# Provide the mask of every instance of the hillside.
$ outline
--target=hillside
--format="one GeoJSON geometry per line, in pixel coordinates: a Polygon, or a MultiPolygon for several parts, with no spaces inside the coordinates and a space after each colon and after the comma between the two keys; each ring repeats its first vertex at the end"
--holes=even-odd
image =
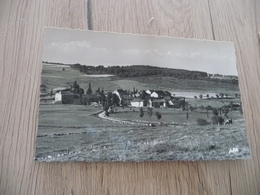
{"type": "Polygon", "coordinates": [[[199,71],[193,71],[181,69],[176,69],[157,67],[146,65],[142,65],[120,66],[113,66],[105,67],[101,65],[97,66],[89,66],[77,64],[73,64],[75,65],[70,65],[71,67],[72,68],[89,75],[96,74],[112,74],[118,77],[123,78],[127,78],[146,77],[150,76],[163,77],[172,77],[178,79],[202,80],[211,81],[215,81],[223,83],[227,83],[238,84],[238,80],[236,79],[225,79],[225,77],[222,77],[222,79],[209,77],[208,73],[199,71]]]}

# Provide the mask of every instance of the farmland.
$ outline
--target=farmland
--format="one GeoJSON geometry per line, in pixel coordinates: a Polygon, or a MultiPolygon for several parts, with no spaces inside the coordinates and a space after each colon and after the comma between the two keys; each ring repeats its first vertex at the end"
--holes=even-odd
{"type": "MultiPolygon", "coordinates": [[[[102,108],[97,106],[52,104],[53,100],[49,99],[48,101],[41,102],[39,114],[39,122],[36,146],[36,159],[40,161],[137,161],[151,160],[153,161],[168,160],[189,160],[232,159],[247,158],[250,154],[247,142],[244,120],[240,112],[236,109],[228,114],[233,120],[233,124],[222,126],[216,125],[198,126],[196,120],[202,118],[209,121],[212,116],[211,112],[204,109],[199,109],[192,111],[182,111],[181,109],[165,108],[153,108],[153,116],[148,116],[146,108],[144,108],[145,115],[140,119],[139,112],[139,108],[121,107],[117,107],[115,111],[107,117],[111,119],[115,118],[121,121],[130,121],[130,123],[113,122],[113,120],[105,120],[98,117],[98,113],[102,112],[102,108]],[[161,120],[156,118],[154,112],[160,112],[162,116],[161,120]],[[150,123],[157,123],[155,127],[146,125],[150,123]],[[237,148],[237,152],[229,152],[232,148],[237,148]],[[133,123],[137,121],[142,121],[139,123],[133,123]]],[[[115,75],[99,77],[90,75],[86,76],[82,73],[68,66],[52,65],[43,65],[42,80],[42,90],[48,93],[53,89],[59,87],[69,87],[76,79],[82,88],[87,89],[90,82],[93,89],[102,88],[106,92],[121,88],[131,90],[134,88],[140,89],[163,89],[173,92],[189,92],[197,94],[218,93],[226,93],[233,98],[227,99],[186,98],[187,102],[194,107],[208,107],[206,106],[219,107],[233,103],[239,103],[239,98],[235,98],[235,94],[239,93],[237,84],[230,84],[216,83],[216,81],[194,80],[182,80],[177,78],[152,76],[146,77],[120,78],[115,75]]]]}

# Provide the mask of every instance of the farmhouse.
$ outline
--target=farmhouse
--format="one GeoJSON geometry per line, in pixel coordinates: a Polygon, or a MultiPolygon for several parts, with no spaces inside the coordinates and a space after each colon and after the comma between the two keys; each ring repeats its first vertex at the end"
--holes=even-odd
{"type": "Polygon", "coordinates": [[[144,100],[140,99],[141,98],[136,98],[137,99],[133,99],[131,102],[131,106],[134,107],[144,107],[144,100]]]}
{"type": "Polygon", "coordinates": [[[182,99],[175,98],[171,96],[171,93],[167,91],[157,90],[143,90],[140,95],[140,98],[137,98],[131,101],[131,106],[136,107],[157,107],[155,108],[164,107],[180,107],[182,100],[182,99]]]}
{"type": "Polygon", "coordinates": [[[85,94],[82,99],[82,104],[86,105],[90,105],[95,102],[96,103],[100,103],[100,99],[98,95],[96,94],[85,94]]]}
{"type": "Polygon", "coordinates": [[[166,101],[163,99],[153,99],[152,102],[152,107],[158,108],[162,107],[166,107],[166,101]]]}
{"type": "Polygon", "coordinates": [[[122,105],[127,105],[131,104],[131,100],[132,100],[134,99],[128,91],[121,89],[117,89],[117,90],[113,92],[114,95],[115,93],[118,97],[120,101],[119,103],[122,105]]]}
{"type": "Polygon", "coordinates": [[[171,97],[171,93],[167,91],[157,90],[150,90],[151,92],[150,96],[153,98],[162,99],[166,97],[170,98],[171,97]]]}
{"type": "Polygon", "coordinates": [[[128,95],[124,95],[120,98],[123,98],[121,100],[121,104],[124,105],[130,105],[132,100],[134,99],[134,98],[128,95]]]}
{"type": "Polygon", "coordinates": [[[183,97],[175,97],[173,98],[169,101],[167,101],[167,107],[174,108],[180,108],[184,106],[185,106],[185,98],[183,97]]]}
{"type": "Polygon", "coordinates": [[[61,102],[63,104],[73,104],[78,103],[78,102],[80,98],[81,97],[77,94],[74,94],[70,92],[65,91],[61,91],[55,94],[55,102],[61,102]]]}

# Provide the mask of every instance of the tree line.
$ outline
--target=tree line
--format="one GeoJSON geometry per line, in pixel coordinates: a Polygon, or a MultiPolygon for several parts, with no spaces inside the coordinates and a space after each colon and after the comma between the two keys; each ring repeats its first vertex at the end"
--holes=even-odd
{"type": "Polygon", "coordinates": [[[82,65],[78,63],[76,64],[70,65],[72,68],[89,75],[94,74],[112,74],[119,77],[126,78],[136,77],[155,76],[170,77],[174,77],[180,79],[184,79],[205,80],[213,80],[217,82],[221,82],[228,83],[238,84],[238,81],[236,79],[230,80],[232,79],[219,79],[209,78],[207,73],[206,72],[198,71],[193,71],[181,69],[173,69],[169,68],[157,67],[146,65],[141,65],[119,66],[110,66],[106,67],[102,65],[97,66],[83,65],[82,65]]]}
{"type": "Polygon", "coordinates": [[[75,65],[71,65],[71,67],[80,71],[81,72],[88,74],[113,74],[119,77],[130,77],[151,76],[167,76],[181,78],[187,78],[187,77],[196,79],[197,78],[206,78],[208,73],[204,72],[196,71],[192,71],[180,69],[175,69],[156,67],[151,66],[147,65],[142,65],[120,66],[111,66],[105,67],[101,65],[97,66],[89,66],[77,64],[73,64],[75,65]]]}

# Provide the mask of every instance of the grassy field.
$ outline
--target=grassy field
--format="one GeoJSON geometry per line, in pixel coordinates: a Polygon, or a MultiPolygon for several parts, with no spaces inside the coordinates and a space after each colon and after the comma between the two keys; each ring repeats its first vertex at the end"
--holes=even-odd
{"type": "MultiPolygon", "coordinates": [[[[213,115],[211,111],[208,112],[208,115],[206,110],[194,111],[183,111],[179,109],[154,108],[153,110],[153,114],[151,117],[146,113],[147,109],[146,108],[142,109],[144,110],[144,116],[140,119],[139,112],[140,114],[139,109],[133,109],[127,108],[123,109],[121,108],[117,108],[117,111],[109,116],[122,119],[135,120],[139,120],[151,122],[171,123],[184,124],[196,124],[198,118],[202,118],[208,120],[210,123],[210,120],[213,115]],[[162,117],[161,119],[157,119],[156,114],[155,115],[156,111],[160,113],[162,117]],[[188,120],[187,117],[187,112],[188,114],[188,120]]],[[[228,116],[234,120],[242,119],[241,118],[241,114],[237,111],[233,111],[228,114],[228,116]]]]}
{"type": "MultiPolygon", "coordinates": [[[[36,156],[37,160],[42,161],[66,161],[70,160],[75,161],[135,161],[152,160],[156,161],[165,160],[173,160],[228,159],[246,158],[250,155],[246,137],[246,133],[244,129],[244,122],[242,119],[234,121],[234,125],[222,126],[198,126],[193,124],[187,125],[163,126],[155,127],[131,125],[109,122],[98,118],[93,114],[99,111],[97,108],[91,107],[72,105],[40,105],[38,136],[36,144],[37,145],[36,156]],[[234,153],[229,153],[229,149],[238,148],[238,152],[234,153]]],[[[121,113],[113,116],[130,119],[126,111],[125,116],[121,113]]],[[[164,120],[172,120],[167,115],[164,120]]],[[[183,111],[176,111],[175,115],[181,118],[177,113],[183,111]]]]}
{"type": "Polygon", "coordinates": [[[201,92],[205,91],[209,93],[209,92],[220,93],[229,93],[238,92],[239,90],[237,85],[233,84],[219,82],[213,81],[200,80],[188,79],[180,79],[172,77],[148,77],[142,78],[144,77],[140,77],[136,78],[132,79],[137,82],[141,82],[144,84],[151,85],[155,87],[153,88],[160,88],[171,91],[173,89],[177,90],[178,91],[201,91],[201,92]]]}
{"type": "MultiPolygon", "coordinates": [[[[141,161],[150,160],[154,161],[169,160],[190,160],[237,159],[249,157],[250,153],[247,141],[244,120],[241,114],[237,111],[230,112],[229,115],[233,120],[233,124],[224,126],[213,125],[203,126],[198,126],[195,121],[199,118],[203,118],[209,121],[213,114],[209,111],[209,119],[205,110],[191,111],[183,111],[179,109],[161,108],[157,108],[153,110],[153,114],[150,118],[144,109],[145,115],[140,119],[138,108],[118,107],[115,113],[109,114],[110,119],[116,118],[120,120],[157,122],[166,123],[177,123],[172,125],[160,125],[153,127],[146,125],[140,125],[136,124],[132,125],[100,119],[97,114],[103,110],[98,107],[78,105],[53,105],[51,99],[40,106],[38,131],[36,145],[36,159],[39,161],[141,161]],[[156,119],[155,112],[160,112],[162,116],[161,120],[156,119]],[[188,121],[186,117],[188,112],[189,116],[188,121]],[[235,152],[231,152],[235,148],[235,152]]],[[[58,65],[49,66],[43,65],[42,85],[44,83],[46,92],[58,87],[69,87],[76,79],[85,92],[91,81],[93,92],[99,87],[104,89],[105,92],[114,90],[120,88],[132,90],[134,87],[138,89],[166,89],[170,91],[189,91],[188,82],[184,83],[175,80],[171,78],[161,78],[161,83],[157,83],[157,77],[153,82],[147,78],[120,79],[116,77],[95,77],[83,76],[80,72],[69,67],[63,67],[58,65]]],[[[210,105],[214,107],[220,107],[224,105],[229,105],[231,101],[238,104],[239,99],[198,99],[190,98],[186,100],[194,107],[205,106],[210,105]]],[[[205,94],[211,92],[218,93],[226,91],[231,96],[238,92],[236,86],[226,86],[225,90],[219,88],[213,88],[214,83],[209,83],[205,89],[202,87],[205,83],[200,81],[196,81],[198,86],[194,86],[193,91],[198,91],[205,94]]]]}

